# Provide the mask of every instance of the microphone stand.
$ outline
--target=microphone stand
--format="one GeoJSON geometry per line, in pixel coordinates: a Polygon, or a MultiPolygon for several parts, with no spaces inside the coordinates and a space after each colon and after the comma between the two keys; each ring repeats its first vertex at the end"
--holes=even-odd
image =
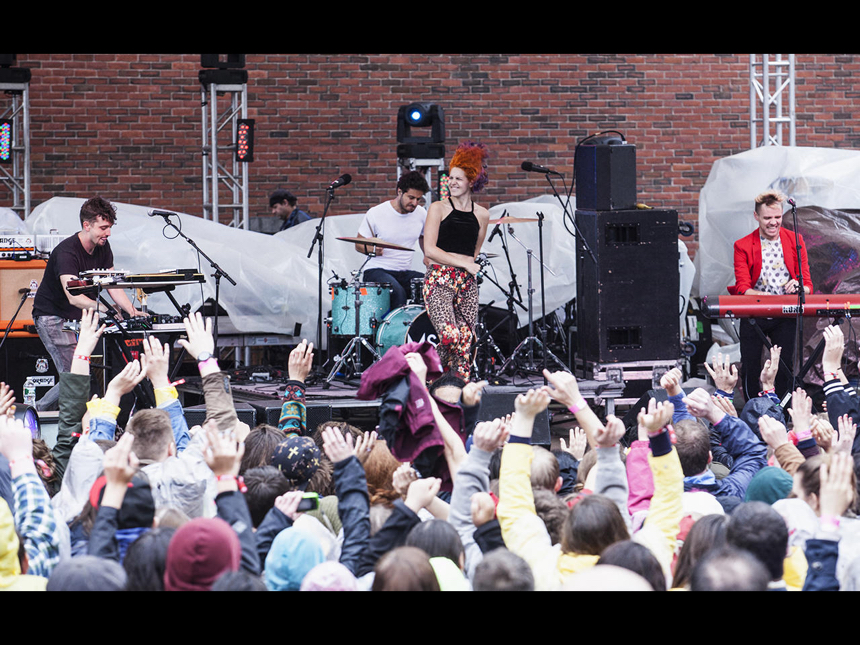
{"type": "Polygon", "coordinates": [[[796,250],[796,254],[798,265],[798,302],[796,316],[796,325],[794,358],[792,368],[792,392],[799,386],[798,368],[802,360],[803,326],[803,308],[805,304],[805,288],[803,274],[803,262],[801,252],[800,233],[799,233],[796,204],[794,200],[790,198],[789,202],[791,206],[793,226],[795,236],[796,250]]]}
{"type": "MultiPolygon", "coordinates": [[[[321,377],[322,361],[321,351],[322,345],[323,289],[324,247],[324,224],[331,203],[335,200],[334,187],[330,185],[326,189],[326,197],[324,209],[308,252],[307,258],[311,257],[314,247],[318,242],[318,312],[316,345],[318,349],[315,359],[318,365],[305,381],[309,384],[315,383],[317,377],[321,377]]],[[[326,386],[330,382],[326,381],[326,386]]]]}
{"type": "Polygon", "coordinates": [[[209,263],[214,272],[212,276],[215,280],[215,308],[213,328],[214,350],[214,355],[218,357],[218,325],[220,293],[220,281],[222,277],[226,278],[233,286],[237,286],[236,281],[228,274],[191,239],[180,230],[169,218],[171,213],[157,211],[154,213],[164,218],[166,224],[174,229],[180,237],[186,240],[186,242],[194,248],[199,255],[204,257],[209,263]]]}

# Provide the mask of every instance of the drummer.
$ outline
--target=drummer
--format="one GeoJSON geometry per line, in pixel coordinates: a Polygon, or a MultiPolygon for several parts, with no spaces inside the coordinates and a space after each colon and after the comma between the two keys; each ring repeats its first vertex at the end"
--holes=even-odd
{"type": "MultiPolygon", "coordinates": [[[[373,238],[413,250],[417,240],[423,253],[423,231],[427,213],[425,208],[419,204],[429,190],[429,186],[421,171],[410,171],[402,175],[397,182],[396,197],[371,208],[365,216],[358,230],[358,238],[373,238]]],[[[360,253],[374,256],[366,263],[363,278],[364,282],[391,284],[391,310],[396,309],[406,304],[411,290],[411,280],[423,278],[423,273],[412,270],[413,251],[385,247],[371,243],[356,243],[355,248],[360,253]]]]}

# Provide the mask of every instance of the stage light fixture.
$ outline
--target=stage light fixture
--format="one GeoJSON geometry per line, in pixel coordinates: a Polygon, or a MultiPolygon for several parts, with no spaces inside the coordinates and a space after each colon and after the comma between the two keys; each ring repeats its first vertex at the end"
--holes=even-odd
{"type": "Polygon", "coordinates": [[[41,432],[39,416],[35,408],[31,406],[15,403],[15,419],[22,420],[24,427],[29,430],[33,439],[41,439],[41,432]]]}
{"type": "Polygon", "coordinates": [[[254,129],[255,119],[237,119],[236,160],[242,162],[252,162],[254,149],[254,129]]]}
{"type": "Polygon", "coordinates": [[[399,107],[397,121],[397,158],[444,158],[444,143],[445,139],[444,128],[444,113],[441,107],[432,103],[413,102],[399,107]],[[413,127],[423,132],[413,134],[413,127]]]}
{"type": "Polygon", "coordinates": [[[13,124],[11,120],[7,119],[2,119],[0,122],[0,163],[5,164],[10,164],[12,161],[13,124]]]}

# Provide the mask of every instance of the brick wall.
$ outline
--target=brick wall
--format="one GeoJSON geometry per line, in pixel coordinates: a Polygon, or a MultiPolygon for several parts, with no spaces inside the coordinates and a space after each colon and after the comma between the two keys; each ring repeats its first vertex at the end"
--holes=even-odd
{"type": "MultiPolygon", "coordinates": [[[[268,216],[267,194],[279,185],[292,189],[308,212],[321,214],[327,183],[346,171],[353,176],[353,184],[339,190],[331,214],[359,212],[391,196],[395,177],[396,117],[398,106],[417,100],[439,103],[445,109],[448,156],[459,141],[471,137],[491,147],[490,183],[480,201],[486,206],[547,193],[545,177],[519,169],[526,159],[565,172],[571,182],[574,145],[581,137],[608,129],[620,130],[637,148],[638,199],[655,207],[677,209],[682,219],[697,221],[698,194],[715,159],[750,149],[748,55],[639,55],[623,54],[481,55],[266,55],[247,55],[249,116],[256,119],[255,161],[250,167],[251,216],[268,216]]],[[[116,200],[202,215],[200,55],[132,54],[18,54],[17,65],[33,70],[30,88],[33,206],[54,196],[90,196],[97,193],[116,200]]],[[[856,79],[860,55],[798,55],[796,72],[797,142],[800,146],[860,148],[856,106],[860,85],[856,79]]],[[[11,203],[11,196],[0,188],[0,205],[11,203]]]]}

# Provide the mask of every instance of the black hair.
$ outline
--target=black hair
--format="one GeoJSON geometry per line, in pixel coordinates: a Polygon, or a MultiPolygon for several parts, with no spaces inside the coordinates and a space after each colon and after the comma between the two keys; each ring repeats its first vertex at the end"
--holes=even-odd
{"type": "Polygon", "coordinates": [[[406,538],[405,545],[419,548],[426,552],[430,557],[446,557],[451,560],[459,567],[461,566],[461,556],[465,557],[465,551],[460,537],[454,526],[445,520],[434,519],[421,522],[412,528],[406,538]]]}
{"type": "Polygon", "coordinates": [[[141,535],[129,546],[122,563],[127,576],[126,591],[163,591],[166,556],[169,542],[177,529],[170,527],[157,527],[141,535]]]}
{"type": "Polygon", "coordinates": [[[274,505],[276,498],[290,490],[292,487],[287,479],[277,467],[269,465],[248,469],[242,476],[247,489],[244,495],[251,516],[253,527],[257,528],[274,505]]]}
{"type": "Polygon", "coordinates": [[[652,587],[656,591],[666,591],[667,587],[666,576],[659,562],[650,550],[643,545],[631,540],[624,540],[611,545],[603,551],[597,563],[599,565],[603,564],[619,566],[634,572],[643,577],[652,587]]]}
{"type": "Polygon", "coordinates": [[[415,170],[404,173],[397,182],[397,189],[405,193],[412,189],[417,189],[423,194],[429,193],[430,188],[423,174],[420,171],[415,170]]]}
{"type": "Polygon", "coordinates": [[[290,206],[295,206],[297,202],[297,198],[288,190],[284,189],[277,189],[269,195],[269,207],[271,208],[277,204],[283,203],[284,201],[288,202],[290,206]]]}
{"type": "Polygon", "coordinates": [[[726,531],[726,542],[730,546],[748,551],[762,562],[769,572],[772,580],[780,580],[784,575],[784,561],[787,552],[789,536],[786,524],[782,516],[768,504],[758,501],[741,503],[732,513],[726,531]]]}

